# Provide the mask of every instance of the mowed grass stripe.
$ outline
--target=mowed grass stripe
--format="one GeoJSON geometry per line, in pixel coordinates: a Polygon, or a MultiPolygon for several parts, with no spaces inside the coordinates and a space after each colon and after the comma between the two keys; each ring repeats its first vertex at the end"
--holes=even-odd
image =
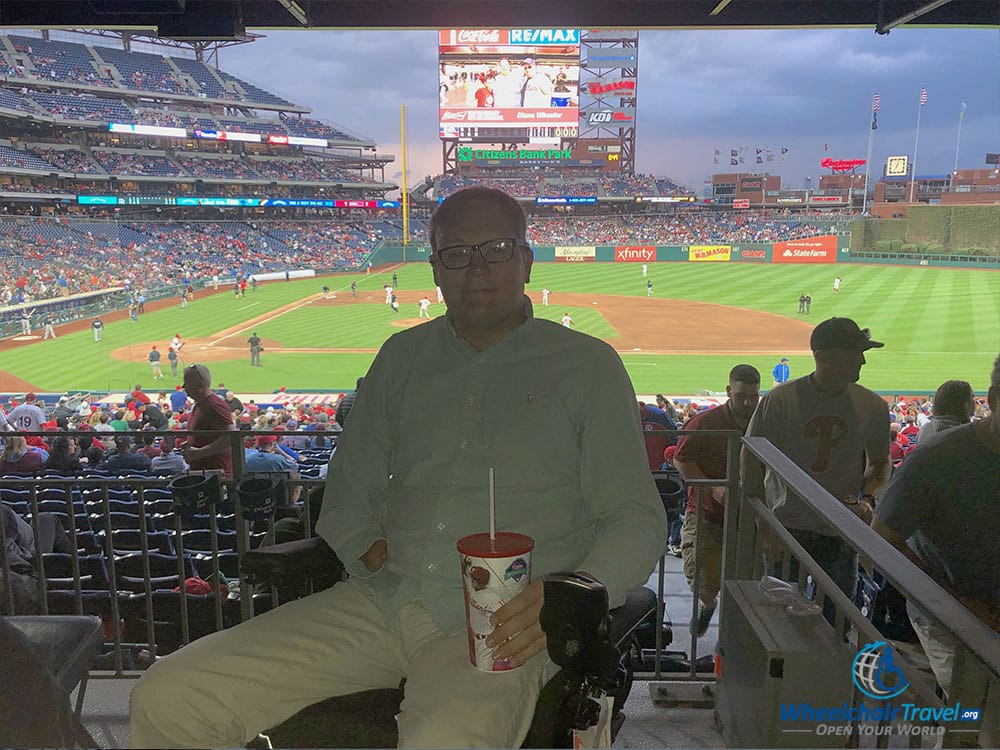
{"type": "Polygon", "coordinates": [[[974,339],[974,350],[991,350],[1000,351],[1000,279],[995,275],[984,274],[972,277],[969,305],[972,311],[972,318],[971,322],[974,339]]]}

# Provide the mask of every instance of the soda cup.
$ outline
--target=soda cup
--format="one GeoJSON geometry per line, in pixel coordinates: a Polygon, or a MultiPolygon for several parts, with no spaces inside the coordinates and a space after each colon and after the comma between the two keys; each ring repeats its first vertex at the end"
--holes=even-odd
{"type": "Polygon", "coordinates": [[[478,669],[490,672],[508,671],[513,668],[506,659],[496,661],[491,657],[492,648],[486,646],[486,639],[494,629],[489,621],[492,614],[523,590],[530,581],[530,560],[534,542],[531,537],[513,532],[498,532],[492,541],[488,532],[467,535],[458,541],[466,606],[468,642],[471,663],[478,669]]]}

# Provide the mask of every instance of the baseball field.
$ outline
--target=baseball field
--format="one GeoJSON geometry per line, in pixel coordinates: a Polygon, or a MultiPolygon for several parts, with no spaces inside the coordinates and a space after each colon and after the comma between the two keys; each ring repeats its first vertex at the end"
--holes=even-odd
{"type": "MultiPolygon", "coordinates": [[[[568,312],[575,329],[606,340],[621,353],[638,393],[696,394],[699,390],[723,390],[730,366],[744,361],[761,370],[765,388],[770,385],[770,371],[780,356],[789,356],[793,378],[811,371],[808,341],[812,326],[831,315],[852,317],[887,346],[869,353],[860,383],[878,391],[933,391],[944,379],[967,379],[977,391],[984,391],[992,363],[1000,348],[1000,275],[993,271],[852,264],[804,265],[678,263],[649,265],[652,296],[648,295],[640,264],[552,263],[535,265],[528,289],[537,316],[558,321],[568,312]],[[812,295],[811,313],[798,313],[801,293],[812,295]],[[549,306],[541,305],[541,289],[550,289],[549,306]],[[842,276],[840,291],[833,293],[834,276],[842,276]]],[[[436,296],[429,265],[422,263],[376,269],[374,273],[264,283],[241,299],[226,289],[201,291],[186,310],[174,299],[152,308],[132,323],[126,316],[106,316],[102,342],[95,342],[87,321],[58,327],[56,340],[7,340],[0,349],[0,391],[122,391],[139,382],[146,390],[171,389],[176,382],[165,359],[169,340],[178,332],[184,340],[180,364],[203,362],[212,367],[213,379],[238,392],[270,392],[282,387],[292,390],[346,390],[364,373],[384,339],[403,328],[418,324],[418,299],[436,296]],[[396,271],[401,312],[395,316],[385,301],[383,286],[396,271]],[[262,367],[250,367],[247,340],[254,331],[264,340],[262,367]],[[154,343],[163,354],[164,380],[152,381],[147,356],[154,343]],[[357,298],[349,291],[352,280],[359,282],[357,298]],[[332,288],[329,299],[320,293],[324,283],[332,288]]],[[[434,303],[430,315],[444,315],[444,305],[434,303]]]]}

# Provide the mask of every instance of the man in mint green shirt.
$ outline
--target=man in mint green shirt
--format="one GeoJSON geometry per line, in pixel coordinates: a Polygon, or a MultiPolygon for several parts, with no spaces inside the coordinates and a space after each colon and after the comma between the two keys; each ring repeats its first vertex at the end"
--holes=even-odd
{"type": "Polygon", "coordinates": [[[321,698],[407,682],[397,721],[400,747],[517,747],[527,732],[539,690],[555,672],[539,622],[545,573],[583,571],[606,584],[613,606],[623,603],[627,589],[645,582],[666,546],[666,518],[647,463],[633,389],[618,355],[604,342],[534,317],[524,291],[532,265],[523,212],[515,200],[496,190],[472,188],[455,193],[438,208],[430,224],[434,281],[443,291],[449,314],[389,338],[367,374],[332,463],[318,529],[351,572],[350,580],[189,646],[155,666],[133,694],[132,746],[240,744],[321,698]],[[487,640],[496,660],[507,659],[516,669],[499,673],[482,672],[470,665],[457,539],[488,528],[489,468],[495,469],[496,528],[533,537],[532,583],[491,618],[496,630],[487,640]],[[261,672],[235,674],[259,649],[261,672]],[[293,639],[296,648],[281,648],[282,639],[293,639]]]}

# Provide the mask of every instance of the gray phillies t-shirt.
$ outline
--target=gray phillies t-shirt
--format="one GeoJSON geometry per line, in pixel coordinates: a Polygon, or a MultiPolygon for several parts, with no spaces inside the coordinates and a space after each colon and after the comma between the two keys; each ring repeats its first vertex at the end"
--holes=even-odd
{"type": "MultiPolygon", "coordinates": [[[[833,395],[820,391],[810,377],[806,376],[789,382],[767,393],[761,400],[745,435],[765,437],[836,498],[856,497],[861,489],[866,453],[874,460],[882,458],[888,460],[890,440],[888,406],[876,393],[853,383],[840,393],[833,395]]],[[[767,468],[764,478],[765,493],[768,504],[786,527],[832,535],[837,533],[795,495],[787,492],[783,483],[767,468]]],[[[744,472],[753,468],[746,462],[744,472]]]]}

